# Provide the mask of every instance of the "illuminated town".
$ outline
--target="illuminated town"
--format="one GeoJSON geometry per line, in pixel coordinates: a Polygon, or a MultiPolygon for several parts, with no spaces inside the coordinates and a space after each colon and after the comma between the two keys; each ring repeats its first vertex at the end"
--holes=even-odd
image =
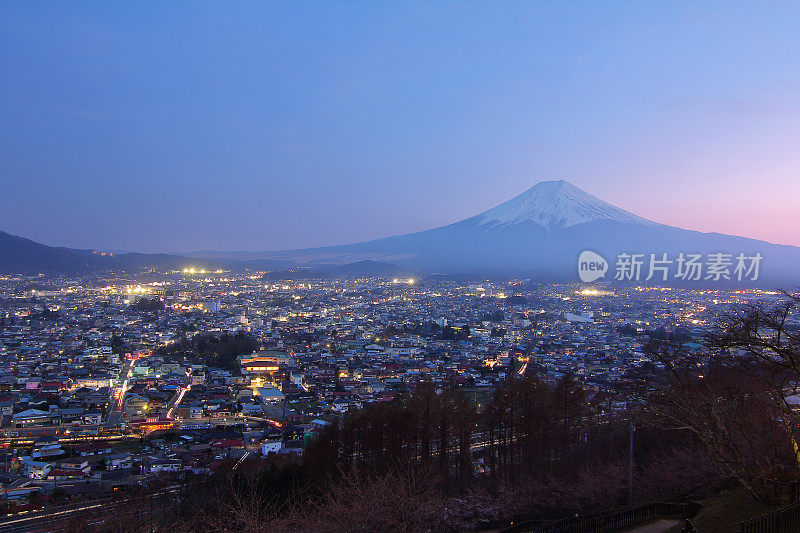
{"type": "Polygon", "coordinates": [[[385,402],[424,383],[463,390],[480,405],[509,374],[529,375],[553,382],[568,374],[577,377],[588,394],[608,397],[604,410],[624,409],[626,385],[642,377],[658,381],[661,368],[642,351],[643,343],[657,331],[683,335],[687,348],[695,347],[715,315],[738,303],[773,299],[776,293],[757,291],[712,291],[651,287],[593,287],[571,284],[543,285],[526,280],[471,282],[448,281],[446,277],[323,279],[269,281],[264,273],[207,272],[191,268],[180,271],[132,278],[17,276],[0,277],[0,403],[2,410],[3,482],[8,497],[24,501],[36,492],[85,491],[86,482],[113,491],[170,472],[209,473],[224,460],[248,457],[301,456],[316,432],[349,411],[376,402],[385,402]]]}

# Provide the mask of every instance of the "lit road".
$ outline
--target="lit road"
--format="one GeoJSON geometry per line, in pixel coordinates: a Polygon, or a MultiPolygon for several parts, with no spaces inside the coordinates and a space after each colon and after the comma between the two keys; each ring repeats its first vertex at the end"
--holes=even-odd
{"type": "Polygon", "coordinates": [[[129,387],[129,382],[131,375],[133,365],[133,361],[127,359],[120,372],[120,377],[123,381],[122,385],[114,389],[112,398],[114,402],[113,406],[110,410],[105,423],[106,427],[118,427],[122,421],[124,416],[123,409],[125,394],[129,387]]]}
{"type": "Polygon", "coordinates": [[[189,386],[180,388],[167,404],[167,412],[166,414],[167,418],[172,418],[173,412],[176,405],[179,405],[186,392],[191,388],[190,384],[189,386]]]}

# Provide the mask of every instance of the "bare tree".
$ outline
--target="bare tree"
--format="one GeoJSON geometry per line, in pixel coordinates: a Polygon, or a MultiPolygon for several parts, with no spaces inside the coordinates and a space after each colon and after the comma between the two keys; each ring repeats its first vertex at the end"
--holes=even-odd
{"type": "Polygon", "coordinates": [[[709,354],[695,354],[667,340],[651,343],[647,348],[650,354],[659,359],[671,375],[670,384],[647,392],[641,404],[640,423],[667,429],[688,431],[704,445],[718,475],[723,478],[734,478],[757,499],[768,499],[770,492],[770,481],[793,474],[794,454],[792,447],[793,427],[784,422],[784,412],[774,394],[774,385],[743,370],[744,363],[730,364],[729,354],[720,352],[717,344],[709,354]],[[706,357],[713,364],[704,366],[706,357]]]}

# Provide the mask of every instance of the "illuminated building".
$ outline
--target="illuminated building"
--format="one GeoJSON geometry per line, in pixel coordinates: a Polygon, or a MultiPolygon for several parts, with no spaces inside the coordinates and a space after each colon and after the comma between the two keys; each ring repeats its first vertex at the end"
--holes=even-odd
{"type": "Polygon", "coordinates": [[[274,350],[261,350],[250,354],[240,355],[238,358],[242,374],[253,378],[257,377],[268,378],[279,371],[280,366],[287,366],[291,364],[292,360],[288,353],[284,351],[274,350]]]}

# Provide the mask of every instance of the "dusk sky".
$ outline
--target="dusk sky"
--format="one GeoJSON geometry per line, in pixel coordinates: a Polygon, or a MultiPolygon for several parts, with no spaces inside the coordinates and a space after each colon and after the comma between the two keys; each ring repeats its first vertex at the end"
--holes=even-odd
{"type": "Polygon", "coordinates": [[[508,199],[544,179],[565,179],[602,199],[647,218],[683,228],[742,235],[800,246],[800,3],[702,3],[652,2],[231,2],[3,2],[0,8],[0,229],[52,245],[134,251],[267,250],[353,242],[431,228],[466,218],[508,199]]]}

